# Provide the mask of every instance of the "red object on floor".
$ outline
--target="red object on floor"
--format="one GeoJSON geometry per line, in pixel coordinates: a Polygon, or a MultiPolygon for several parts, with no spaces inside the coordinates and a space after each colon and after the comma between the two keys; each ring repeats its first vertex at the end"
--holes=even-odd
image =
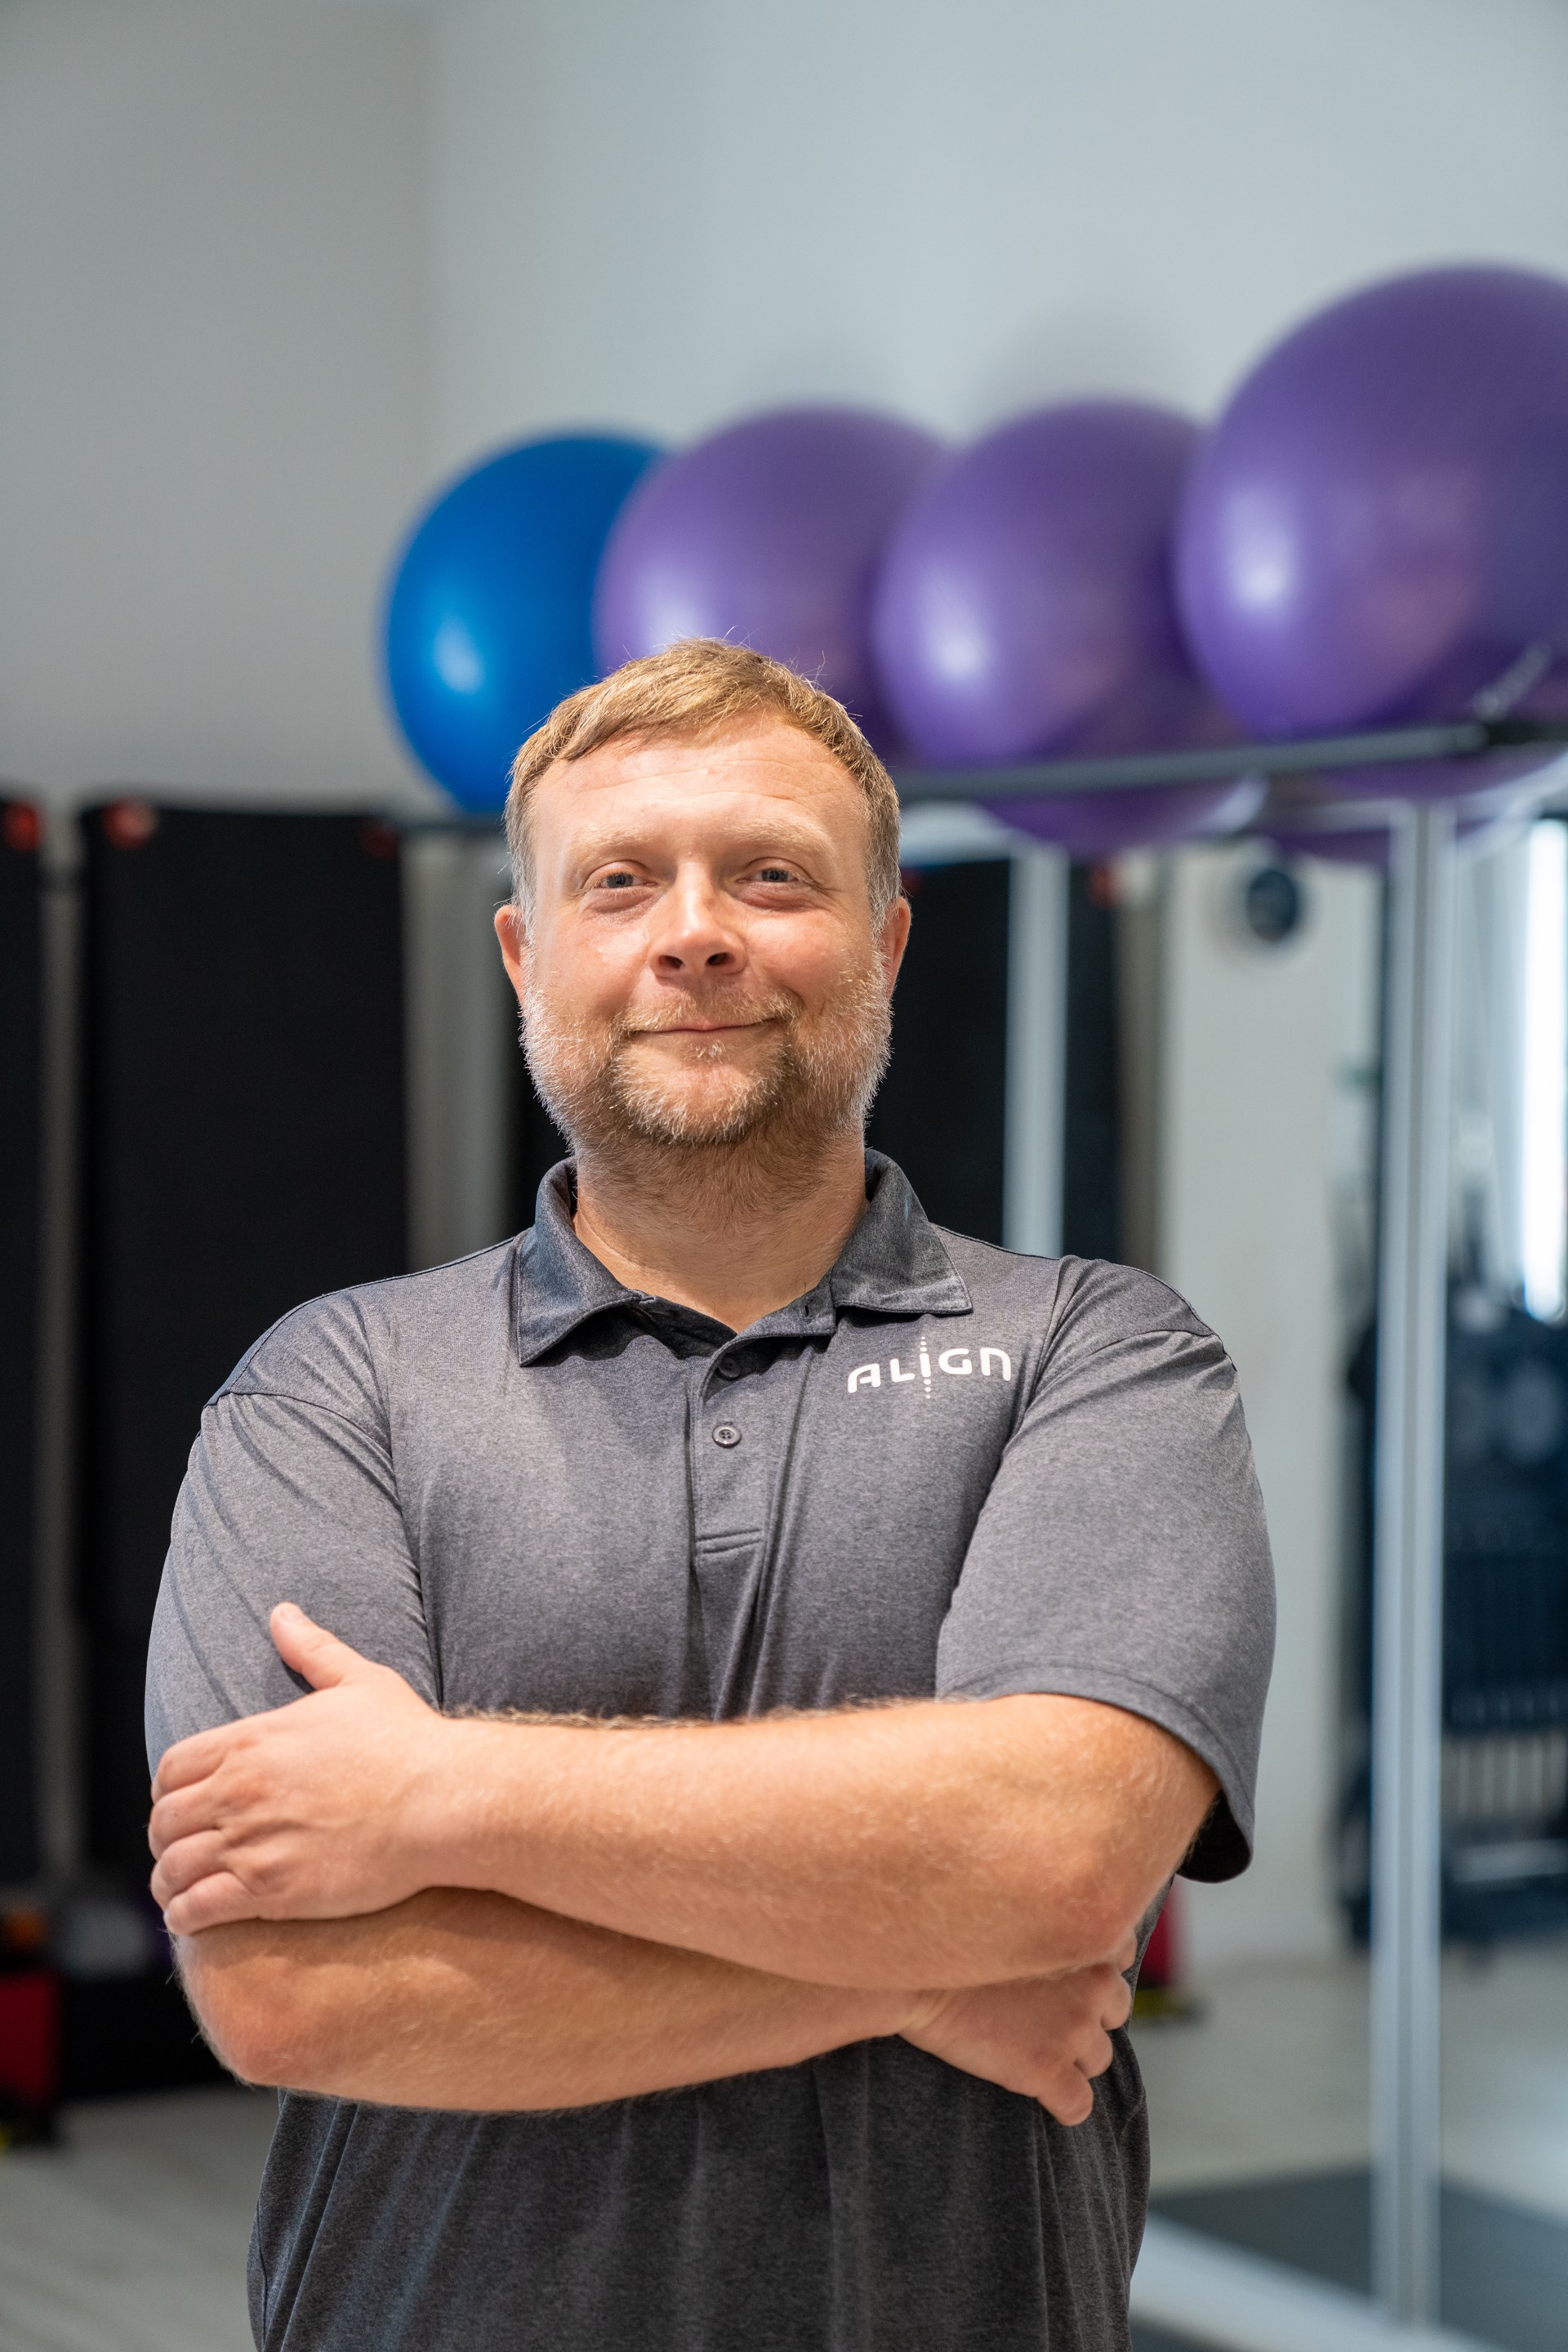
{"type": "Polygon", "coordinates": [[[61,2003],[59,1980],[53,1970],[43,1966],[0,1971],[0,2095],[43,2116],[55,2105],[59,2084],[61,2003]]]}
{"type": "Polygon", "coordinates": [[[1154,1990],[1173,1990],[1180,1984],[1183,1973],[1177,1887],[1173,1884],[1146,1947],[1138,1979],[1140,1987],[1154,1990]]]}

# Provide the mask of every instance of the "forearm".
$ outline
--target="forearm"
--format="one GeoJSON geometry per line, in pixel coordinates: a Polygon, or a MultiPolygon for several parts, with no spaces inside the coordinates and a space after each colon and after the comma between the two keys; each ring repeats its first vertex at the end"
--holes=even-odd
{"type": "Polygon", "coordinates": [[[1025,1697],[974,1704],[929,1704],[727,1725],[603,1727],[495,1723],[458,1724],[430,1831],[446,1874],[549,1909],[786,1976],[826,1983],[953,1987],[1047,1975],[1108,1958],[1120,1948],[1195,1834],[1215,1789],[1209,1769],[1170,1736],[1116,1709],[1065,1699],[1025,1697]]]}
{"type": "Polygon", "coordinates": [[[1214,1771],[1168,1730],[1117,1706],[1046,1694],[815,1713],[749,1722],[624,1725],[441,1718],[397,1676],[279,1610],[273,1635],[319,1685],[309,1698],[184,1739],[159,1764],[151,1826],[154,1893],[179,1935],[248,1919],[325,1919],[380,1912],[423,1888],[469,1887],[650,1942],[821,1986],[936,1991],[1063,1975],[1114,1956],[1190,1845],[1216,1791],[1214,1771]]]}
{"type": "Polygon", "coordinates": [[[540,1911],[492,1893],[435,1889],[372,1916],[300,1922],[242,1922],[181,1940],[182,1974],[191,2000],[217,2052],[242,2077],[322,2095],[449,2109],[532,2111],[584,2105],[800,2062],[837,2046],[900,2031],[922,2008],[917,1997],[799,1983],[540,1911]]]}

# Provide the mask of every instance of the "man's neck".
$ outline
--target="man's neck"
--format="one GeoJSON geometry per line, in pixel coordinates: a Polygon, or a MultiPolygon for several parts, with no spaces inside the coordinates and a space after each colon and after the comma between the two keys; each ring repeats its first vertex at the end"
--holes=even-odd
{"type": "Polygon", "coordinates": [[[857,1132],[830,1139],[806,1166],[760,1182],[757,1169],[724,1154],[655,1153],[635,1164],[611,1164],[590,1151],[577,1161],[574,1231],[584,1244],[627,1287],[684,1305],[739,1331],[812,1289],[835,1262],[866,1208],[864,1143],[857,1132]]]}

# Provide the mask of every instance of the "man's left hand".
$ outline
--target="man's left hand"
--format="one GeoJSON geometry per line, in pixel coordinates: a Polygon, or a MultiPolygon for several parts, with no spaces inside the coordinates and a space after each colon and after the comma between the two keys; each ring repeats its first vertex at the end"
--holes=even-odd
{"type": "Polygon", "coordinates": [[[374,1664],[286,1602],[273,1612],[269,1628],[281,1658],[313,1685],[311,1695],[278,1709],[195,1735],[168,1749],[153,1781],[149,1842],[157,1863],[151,1884],[171,1932],[183,1935],[244,1919],[301,1919],[357,1915],[398,1904],[437,1880],[433,1798],[452,1735],[462,1729],[437,1714],[394,1670],[374,1664]]]}

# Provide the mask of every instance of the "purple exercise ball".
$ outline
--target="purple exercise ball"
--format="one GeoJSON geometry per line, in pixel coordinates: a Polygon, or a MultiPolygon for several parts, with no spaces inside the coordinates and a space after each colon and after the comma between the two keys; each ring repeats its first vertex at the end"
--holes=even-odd
{"type": "MultiPolygon", "coordinates": [[[[928,764],[980,765],[1197,746],[1234,740],[1235,730],[1191,668],[1182,641],[1172,591],[1172,535],[1198,435],[1178,414],[1142,403],[1107,399],[1062,404],[1012,420],[937,469],[916,495],[887,549],[875,606],[874,633],[881,680],[898,730],[928,764]]],[[[1203,784],[997,801],[995,814],[1084,857],[1177,836],[1226,822],[1256,788],[1203,784]]]]}
{"type": "MultiPolygon", "coordinates": [[[[1191,475],[1178,535],[1177,584],[1188,640],[1216,692],[1247,729],[1275,738],[1464,716],[1475,709],[1527,716],[1551,709],[1563,688],[1554,666],[1568,650],[1568,283],[1533,272],[1490,266],[1436,268],[1384,282],[1335,303],[1290,334],[1244,381],[1206,440],[1191,475]]],[[[1474,790],[1476,766],[1344,772],[1342,788],[1412,798],[1474,790]]],[[[1492,780],[1556,756],[1537,749],[1488,763],[1492,780]]]]}
{"type": "Polygon", "coordinates": [[[752,416],[711,436],[652,469],[623,508],[601,562],[595,604],[595,645],[602,672],[689,636],[731,637],[776,657],[842,700],[876,740],[889,740],[869,645],[869,603],[883,547],[900,513],[941,452],[934,437],[899,420],[856,408],[801,406],[752,416]]]}

